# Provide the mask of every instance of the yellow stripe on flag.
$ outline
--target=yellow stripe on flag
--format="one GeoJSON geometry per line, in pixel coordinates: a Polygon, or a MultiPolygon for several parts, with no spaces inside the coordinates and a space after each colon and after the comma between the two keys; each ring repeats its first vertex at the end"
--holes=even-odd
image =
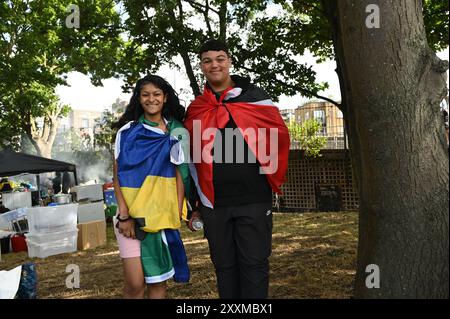
{"type": "MultiPolygon", "coordinates": [[[[145,218],[145,227],[141,229],[147,232],[156,232],[162,229],[179,229],[181,225],[178,210],[178,203],[176,181],[176,177],[147,176],[140,188],[121,187],[121,190],[128,207],[130,216],[137,218],[145,218]]],[[[184,200],[182,217],[187,216],[187,210],[184,200]]]]}

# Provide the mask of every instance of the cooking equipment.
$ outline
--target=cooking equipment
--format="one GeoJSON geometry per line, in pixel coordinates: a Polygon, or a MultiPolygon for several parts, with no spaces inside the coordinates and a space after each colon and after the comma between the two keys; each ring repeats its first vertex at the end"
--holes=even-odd
{"type": "Polygon", "coordinates": [[[53,196],[53,201],[58,204],[70,204],[72,201],[72,195],[70,194],[57,194],[53,196]]]}

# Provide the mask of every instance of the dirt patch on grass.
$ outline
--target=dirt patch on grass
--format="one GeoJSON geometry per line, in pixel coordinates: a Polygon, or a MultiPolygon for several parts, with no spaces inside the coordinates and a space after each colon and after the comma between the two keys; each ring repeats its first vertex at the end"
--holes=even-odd
{"type": "MultiPolygon", "coordinates": [[[[277,299],[300,298],[351,298],[356,265],[357,231],[357,212],[328,213],[274,213],[274,220],[272,254],[270,258],[270,278],[269,297],[277,299]]],[[[36,264],[38,273],[38,298],[122,298],[122,265],[113,231],[112,224],[107,225],[107,245],[95,249],[48,257],[44,259],[29,258],[26,252],[4,254],[0,263],[0,270],[9,270],[27,261],[32,261],[36,264]],[[80,289],[66,289],[66,266],[73,263],[80,267],[80,289]]],[[[191,273],[190,283],[180,284],[168,280],[168,298],[183,299],[188,298],[209,299],[218,297],[213,266],[210,260],[207,241],[203,237],[203,232],[192,233],[183,226],[181,233],[188,257],[191,273]]]]}

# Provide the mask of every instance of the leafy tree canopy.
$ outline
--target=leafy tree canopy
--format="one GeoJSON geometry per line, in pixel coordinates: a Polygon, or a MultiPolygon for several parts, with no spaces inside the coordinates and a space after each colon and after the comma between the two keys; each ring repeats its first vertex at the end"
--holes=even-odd
{"type": "MultiPolygon", "coordinates": [[[[175,57],[181,57],[194,95],[200,94],[200,86],[203,81],[198,65],[197,51],[201,43],[208,38],[216,38],[225,39],[229,45],[235,67],[233,72],[250,77],[276,100],[283,94],[291,96],[299,93],[306,97],[316,97],[337,104],[337,103],[317,93],[329,87],[327,83],[317,83],[315,73],[311,65],[299,63],[297,58],[309,50],[321,63],[327,59],[334,59],[331,30],[321,2],[311,0],[275,1],[235,0],[216,0],[194,1],[168,0],[164,1],[122,0],[127,16],[124,26],[129,40],[121,64],[121,72],[125,75],[127,82],[126,88],[130,88],[142,74],[157,71],[161,65],[168,64],[175,68],[181,67],[173,61],[175,57]]],[[[424,0],[424,17],[430,44],[436,51],[448,47],[448,2],[442,0],[436,1],[424,0]]]]}
{"type": "MultiPolygon", "coordinates": [[[[32,132],[36,117],[48,117],[56,100],[55,88],[58,84],[66,85],[67,72],[78,71],[90,76],[93,84],[100,85],[101,79],[110,77],[116,74],[118,57],[122,43],[119,26],[120,20],[112,1],[106,0],[89,1],[59,0],[49,1],[43,0],[27,1],[19,0],[1,1],[0,8],[0,117],[1,144],[13,142],[16,136],[25,131],[31,140],[36,135],[32,132]],[[73,4],[78,6],[80,22],[79,27],[68,28],[65,20],[76,21],[68,17],[76,12],[67,9],[73,4]]],[[[51,123],[54,129],[55,123],[51,123]]],[[[64,110],[60,105],[59,109],[64,110]]]]}

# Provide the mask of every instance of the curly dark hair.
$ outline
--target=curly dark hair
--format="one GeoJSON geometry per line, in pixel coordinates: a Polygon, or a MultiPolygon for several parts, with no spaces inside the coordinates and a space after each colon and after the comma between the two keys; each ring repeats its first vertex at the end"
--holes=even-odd
{"type": "Polygon", "coordinates": [[[167,101],[164,103],[162,111],[162,116],[168,120],[177,120],[181,122],[184,120],[185,112],[185,108],[181,105],[177,94],[170,84],[166,80],[159,76],[155,75],[146,75],[146,76],[138,80],[129,103],[123,115],[119,118],[118,122],[112,124],[112,129],[119,129],[130,121],[137,121],[144,112],[139,100],[141,90],[143,86],[150,83],[162,90],[167,97],[167,101]]]}

